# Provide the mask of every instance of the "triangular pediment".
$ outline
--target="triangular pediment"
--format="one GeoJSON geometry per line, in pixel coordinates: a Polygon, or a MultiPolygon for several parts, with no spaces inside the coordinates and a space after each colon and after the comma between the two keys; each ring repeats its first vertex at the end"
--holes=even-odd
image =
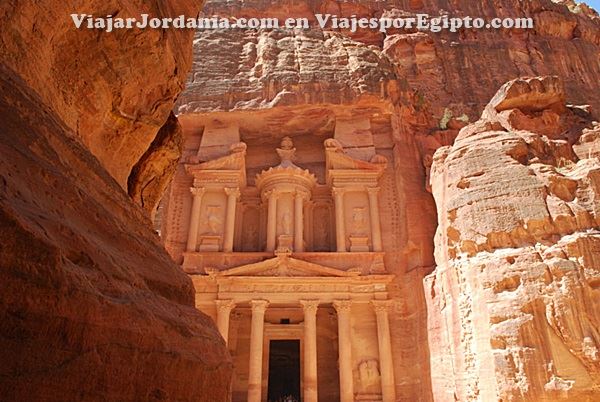
{"type": "Polygon", "coordinates": [[[219,276],[246,276],[279,277],[352,277],[359,276],[360,272],[350,272],[324,266],[306,261],[293,258],[286,255],[281,255],[259,262],[241,266],[222,271],[217,274],[219,276]]]}

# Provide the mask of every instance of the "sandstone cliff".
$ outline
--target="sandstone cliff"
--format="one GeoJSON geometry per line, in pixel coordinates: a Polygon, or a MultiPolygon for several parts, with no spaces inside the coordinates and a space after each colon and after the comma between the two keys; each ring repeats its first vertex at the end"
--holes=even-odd
{"type": "Polygon", "coordinates": [[[189,67],[192,34],[154,31],[128,31],[114,35],[74,30],[69,16],[70,12],[137,13],[146,10],[159,16],[183,12],[192,13],[200,5],[185,1],[118,2],[8,2],[0,4],[0,88],[0,271],[0,399],[13,401],[148,400],[189,400],[222,401],[228,400],[231,363],[225,345],[210,319],[194,309],[192,282],[163,250],[147,216],[149,199],[162,193],[160,182],[170,176],[161,169],[179,156],[176,120],[167,117],[189,67]],[[135,205],[126,192],[128,181],[133,194],[147,211],[135,205]],[[147,199],[138,183],[145,189],[153,188],[147,199]],[[155,146],[163,155],[159,157],[150,149],[155,146]]]}
{"type": "Polygon", "coordinates": [[[153,192],[146,192],[144,206],[147,211],[152,211],[171,177],[173,157],[162,156],[148,163],[150,153],[161,153],[163,149],[178,145],[177,132],[167,120],[176,97],[183,88],[191,60],[191,42],[193,34],[192,30],[122,29],[108,33],[98,30],[76,29],[70,14],[88,13],[97,16],[139,17],[143,12],[156,17],[184,15],[195,16],[201,6],[201,2],[156,0],[148,1],[93,0],[82,2],[47,1],[33,2],[4,1],[0,6],[0,21],[3,27],[0,39],[0,54],[5,65],[20,75],[26,84],[37,92],[44,103],[49,104],[70,130],[70,134],[84,144],[124,189],[132,188],[136,196],[136,181],[148,171],[160,186],[153,192]],[[172,131],[168,141],[153,142],[162,126],[164,130],[172,131]],[[136,174],[130,174],[135,167],[136,174]]]}
{"type": "MultiPolygon", "coordinates": [[[[465,249],[474,254],[464,267],[476,266],[479,253],[506,247],[534,247],[539,236],[553,235],[546,247],[571,250],[566,255],[581,266],[593,267],[592,233],[580,242],[581,233],[598,225],[594,212],[593,159],[585,155],[596,155],[594,127],[590,125],[600,109],[600,66],[597,62],[600,51],[600,19],[595,11],[571,1],[529,0],[489,0],[481,1],[409,0],[349,2],[327,1],[209,1],[203,14],[252,17],[305,17],[313,20],[313,29],[304,31],[223,30],[196,34],[194,45],[195,57],[187,87],[175,107],[189,140],[184,157],[191,156],[204,129],[237,130],[242,137],[269,144],[282,135],[334,136],[340,129],[372,142],[377,152],[393,160],[394,179],[383,192],[386,266],[396,277],[398,307],[390,323],[397,336],[394,347],[398,393],[405,400],[480,400],[501,395],[511,400],[587,398],[597,382],[592,362],[581,353],[564,364],[574,369],[567,375],[564,367],[541,372],[534,361],[549,365],[550,357],[535,357],[515,387],[509,358],[504,372],[493,372],[492,365],[480,366],[478,356],[450,365],[450,359],[463,359],[453,344],[492,350],[478,331],[461,336],[460,323],[469,321],[468,291],[448,283],[444,298],[454,309],[444,311],[439,291],[431,291],[441,283],[432,279],[446,271],[441,261],[457,264],[454,256],[439,260],[445,249],[458,255],[465,249]],[[433,153],[440,147],[453,144],[461,128],[478,119],[499,87],[518,76],[554,75],[561,78],[554,95],[556,105],[537,105],[535,113],[517,103],[505,106],[512,113],[486,112],[512,130],[534,132],[511,140],[518,149],[536,149],[530,166],[493,154],[489,159],[464,161],[471,170],[486,170],[491,163],[506,169],[488,176],[492,188],[495,178],[514,177],[523,194],[512,190],[515,203],[483,196],[483,205],[474,198],[461,217],[468,229],[450,248],[437,239],[437,272],[427,279],[424,293],[420,283],[435,268],[433,244],[437,219],[429,185],[433,153]],[[323,31],[315,27],[314,13],[332,13],[342,16],[408,16],[420,13],[498,17],[532,17],[536,23],[534,31],[468,31],[435,33],[394,31],[382,34],[371,31],[323,31]],[[548,203],[526,204],[534,197],[544,198],[544,185],[552,188],[548,203]],[[476,385],[472,370],[481,370],[480,375],[488,383],[476,385]],[[566,109],[565,102],[592,106],[566,109]],[[568,131],[567,146],[561,142],[562,128],[568,131]],[[528,229],[517,226],[529,215],[528,229]],[[569,384],[571,374],[578,380],[569,384]],[[472,336],[473,342],[459,338],[472,336]]],[[[595,342],[593,319],[583,318],[586,330],[563,330],[560,340],[536,339],[538,349],[571,342],[595,342]]],[[[177,260],[183,244],[163,226],[167,247],[177,260]]],[[[575,307],[574,315],[597,314],[589,307],[575,307]]],[[[514,275],[507,273],[497,277],[509,289],[514,275]]],[[[514,353],[531,353],[529,339],[510,343],[528,346],[514,353]]],[[[438,160],[433,181],[439,193],[440,167],[438,160]]],[[[445,210],[448,200],[437,195],[440,209],[445,210]]],[[[471,139],[473,148],[489,139],[471,139]]],[[[513,266],[525,270],[527,258],[513,266]]],[[[538,298],[528,309],[540,309],[538,298]]],[[[577,279],[582,290],[585,280],[577,279]]]]}
{"type": "Polygon", "coordinates": [[[600,125],[592,120],[585,108],[566,107],[562,82],[555,77],[513,80],[502,88],[486,108],[480,121],[462,129],[455,143],[436,152],[432,169],[432,186],[438,209],[439,224],[435,241],[437,269],[425,281],[428,306],[429,338],[434,396],[439,401],[498,400],[549,400],[594,401],[600,391],[600,289],[600,251],[600,163],[598,156],[600,141],[600,125]]]}

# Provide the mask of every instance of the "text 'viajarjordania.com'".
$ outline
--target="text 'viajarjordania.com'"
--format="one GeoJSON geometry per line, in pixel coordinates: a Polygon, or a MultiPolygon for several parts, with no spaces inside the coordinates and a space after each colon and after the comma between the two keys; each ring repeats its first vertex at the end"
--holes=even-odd
{"type": "Polygon", "coordinates": [[[445,31],[456,32],[462,29],[533,29],[534,23],[532,18],[495,18],[489,19],[465,16],[458,17],[446,16],[431,16],[427,14],[419,14],[410,17],[390,18],[358,17],[360,16],[340,17],[334,14],[314,14],[314,21],[307,18],[263,18],[207,17],[193,18],[182,15],[176,17],[158,18],[153,17],[148,14],[141,14],[137,17],[120,18],[109,15],[101,16],[96,16],[89,14],[70,14],[76,29],[94,29],[109,32],[120,29],[204,29],[208,30],[223,29],[310,29],[316,27],[323,29],[342,29],[354,32],[363,29],[377,30],[384,33],[391,29],[416,29],[421,31],[438,32],[445,31]]]}

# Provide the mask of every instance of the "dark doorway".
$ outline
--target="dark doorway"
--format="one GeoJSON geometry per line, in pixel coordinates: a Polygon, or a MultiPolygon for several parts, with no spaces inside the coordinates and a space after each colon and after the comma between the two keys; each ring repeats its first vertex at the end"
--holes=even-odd
{"type": "Polygon", "coordinates": [[[268,402],[300,402],[300,340],[270,340],[268,390],[268,402]]]}

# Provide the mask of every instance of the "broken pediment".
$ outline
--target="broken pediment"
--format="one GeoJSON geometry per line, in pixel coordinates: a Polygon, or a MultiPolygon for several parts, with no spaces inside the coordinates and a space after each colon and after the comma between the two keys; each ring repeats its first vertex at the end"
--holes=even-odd
{"type": "Polygon", "coordinates": [[[364,170],[379,171],[383,172],[387,166],[387,159],[381,155],[375,155],[368,161],[354,158],[346,153],[340,142],[334,139],[328,139],[324,142],[326,154],[326,161],[327,169],[358,170],[364,170]]]}
{"type": "Polygon", "coordinates": [[[340,142],[335,139],[329,139],[325,141],[327,181],[330,184],[336,181],[339,183],[351,182],[362,182],[366,183],[370,182],[375,185],[384,172],[387,167],[387,159],[381,155],[375,155],[368,161],[355,158],[347,154],[340,142]]]}
{"type": "Polygon", "coordinates": [[[218,182],[221,177],[230,177],[236,179],[237,183],[243,188],[246,184],[246,164],[245,160],[247,147],[245,143],[240,142],[230,146],[229,154],[215,159],[202,162],[198,160],[197,156],[192,157],[185,166],[187,172],[200,182],[210,181],[214,181],[218,182]]]}
{"type": "Polygon", "coordinates": [[[289,254],[279,254],[274,258],[268,259],[260,262],[241,266],[215,273],[216,276],[261,276],[284,277],[355,277],[360,275],[360,272],[353,271],[344,271],[334,268],[324,266],[290,257],[289,254]]]}

